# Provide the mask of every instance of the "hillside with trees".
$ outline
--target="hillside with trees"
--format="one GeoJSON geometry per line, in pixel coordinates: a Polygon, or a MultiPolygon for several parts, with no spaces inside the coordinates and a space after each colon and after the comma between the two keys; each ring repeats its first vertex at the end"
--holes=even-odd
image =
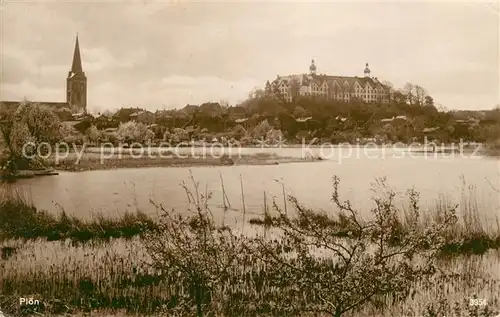
{"type": "MultiPolygon", "coordinates": [[[[41,119],[50,116],[56,122],[72,123],[58,133],[59,140],[74,141],[79,144],[86,142],[97,145],[102,142],[124,142],[153,143],[165,140],[176,142],[191,140],[232,140],[239,141],[244,145],[256,144],[257,139],[267,139],[274,142],[278,135],[288,143],[298,143],[315,139],[336,144],[346,142],[351,143],[376,142],[380,144],[399,142],[406,143],[421,142],[425,139],[446,143],[463,141],[487,143],[495,147],[499,147],[500,123],[500,110],[498,106],[491,110],[479,111],[449,111],[436,104],[433,98],[420,86],[408,83],[401,89],[391,89],[391,97],[389,103],[367,103],[356,99],[346,102],[318,97],[296,96],[289,102],[277,95],[270,95],[259,89],[252,91],[246,100],[236,105],[230,106],[225,102],[209,102],[198,105],[187,105],[183,108],[178,109],[150,111],[137,107],[122,108],[113,113],[109,112],[77,118],[70,118],[66,112],[57,111],[53,112],[47,107],[37,107],[50,114],[30,116],[33,119],[23,119],[27,128],[35,126],[31,121],[41,119]]],[[[20,115],[13,115],[23,110],[1,106],[5,118],[19,121],[20,115]]],[[[23,107],[32,109],[34,104],[28,103],[23,107]]],[[[9,125],[4,125],[4,129],[14,129],[9,125]]],[[[392,87],[391,83],[384,83],[388,86],[392,87]]],[[[39,136],[40,132],[32,131],[39,136]]]]}

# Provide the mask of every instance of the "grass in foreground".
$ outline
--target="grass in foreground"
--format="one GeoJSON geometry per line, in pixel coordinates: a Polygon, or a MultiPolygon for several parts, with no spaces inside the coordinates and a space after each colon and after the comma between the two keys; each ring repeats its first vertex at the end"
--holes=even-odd
{"type": "MultiPolygon", "coordinates": [[[[0,264],[0,306],[5,313],[29,315],[36,311],[47,316],[51,314],[73,314],[106,310],[119,316],[131,314],[151,315],[155,314],[173,316],[194,316],[194,314],[176,314],[172,307],[176,305],[181,305],[190,291],[186,284],[175,277],[161,276],[160,272],[153,271],[147,263],[150,259],[138,238],[129,240],[117,239],[100,245],[74,245],[70,243],[34,241],[26,242],[15,256],[0,264]],[[32,297],[40,300],[43,305],[36,307],[25,307],[20,310],[17,304],[20,296],[32,297]]],[[[424,317],[449,316],[464,317],[495,316],[490,312],[500,309],[500,278],[496,269],[500,258],[499,253],[491,253],[486,256],[459,257],[442,261],[440,267],[445,273],[437,275],[430,283],[414,283],[411,295],[401,301],[396,301],[389,296],[383,297],[353,316],[401,316],[424,317]],[[469,307],[469,299],[474,296],[487,299],[487,307],[469,307]],[[477,314],[470,313],[477,309],[477,314]]],[[[234,274],[242,281],[234,281],[242,300],[246,294],[254,293],[257,286],[263,296],[274,292],[266,282],[273,270],[257,262],[250,268],[241,268],[240,274],[234,274]]],[[[234,287],[228,282],[218,286],[228,291],[234,287]]],[[[237,311],[235,306],[234,314],[225,316],[248,316],[242,311],[237,311]]],[[[276,296],[284,290],[274,290],[276,296]]]]}

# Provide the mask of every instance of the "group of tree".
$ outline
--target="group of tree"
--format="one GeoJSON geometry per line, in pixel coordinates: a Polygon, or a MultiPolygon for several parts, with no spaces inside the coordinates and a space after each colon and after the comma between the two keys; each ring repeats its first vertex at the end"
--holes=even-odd
{"type": "Polygon", "coordinates": [[[42,163],[35,154],[44,154],[45,151],[49,151],[51,146],[55,145],[63,137],[64,131],[62,128],[58,117],[49,107],[35,103],[25,102],[18,106],[14,106],[2,104],[0,106],[1,131],[3,140],[5,147],[2,154],[1,165],[4,171],[11,172],[20,169],[27,169],[36,166],[40,166],[42,163]],[[44,142],[45,146],[39,146],[44,142]]]}

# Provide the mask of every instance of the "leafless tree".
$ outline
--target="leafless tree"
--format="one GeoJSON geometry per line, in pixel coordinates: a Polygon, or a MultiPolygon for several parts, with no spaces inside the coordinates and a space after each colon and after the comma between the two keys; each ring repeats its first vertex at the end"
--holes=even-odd
{"type": "Polygon", "coordinates": [[[282,234],[280,238],[271,242],[261,237],[254,239],[253,244],[257,254],[278,272],[273,278],[276,287],[282,288],[287,299],[281,303],[284,315],[299,315],[305,312],[313,312],[339,317],[349,312],[355,311],[366,304],[375,302],[383,296],[392,295],[395,300],[407,297],[411,283],[433,273],[435,256],[443,244],[439,234],[456,220],[454,207],[447,209],[441,221],[422,229],[419,217],[418,193],[412,191],[408,192],[410,212],[404,223],[399,219],[397,210],[394,205],[395,192],[387,188],[384,180],[380,180],[376,185],[386,190],[381,196],[374,199],[375,207],[371,210],[372,216],[370,220],[363,220],[349,201],[341,201],[339,194],[339,179],[335,176],[332,200],[342,212],[336,217],[315,212],[300,205],[294,197],[288,198],[295,208],[296,217],[292,217],[280,211],[280,216],[273,219],[273,226],[278,227],[282,234]]]}

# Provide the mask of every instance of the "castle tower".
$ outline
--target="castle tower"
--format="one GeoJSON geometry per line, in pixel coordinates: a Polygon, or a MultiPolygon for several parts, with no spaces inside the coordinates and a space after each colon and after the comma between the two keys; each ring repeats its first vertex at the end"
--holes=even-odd
{"type": "Polygon", "coordinates": [[[271,86],[269,81],[267,81],[265,87],[265,92],[266,94],[270,94],[271,92],[271,86]]]}
{"type": "Polygon", "coordinates": [[[69,105],[73,111],[86,113],[87,109],[87,78],[83,72],[80,52],[79,45],[78,36],[77,34],[72,64],[71,70],[69,71],[67,79],[67,96],[66,100],[69,105]]]}
{"type": "Polygon", "coordinates": [[[315,75],[316,73],[316,69],[317,69],[315,64],[314,59],[312,59],[311,64],[309,68],[310,72],[310,75],[315,75]]]}
{"type": "Polygon", "coordinates": [[[371,71],[370,71],[368,63],[367,62],[364,70],[364,76],[366,77],[370,77],[370,75],[371,71]]]}

